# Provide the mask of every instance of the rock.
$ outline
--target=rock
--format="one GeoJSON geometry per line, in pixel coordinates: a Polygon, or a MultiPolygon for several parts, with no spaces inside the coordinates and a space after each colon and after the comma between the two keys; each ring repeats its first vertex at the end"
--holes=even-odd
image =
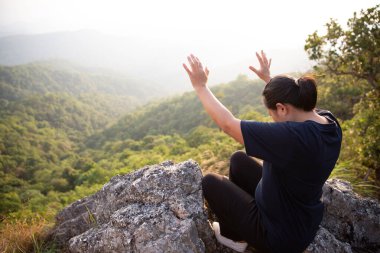
{"type": "Polygon", "coordinates": [[[355,252],[380,252],[380,206],[378,202],[372,199],[364,198],[353,192],[352,187],[348,182],[337,179],[327,180],[324,186],[322,200],[325,206],[324,215],[321,225],[333,234],[339,240],[349,243],[355,252]]]}
{"type": "Polygon", "coordinates": [[[336,239],[334,235],[329,232],[329,231],[322,227],[320,227],[314,240],[308,247],[304,252],[305,253],[325,253],[329,252],[340,253],[352,253],[352,250],[350,244],[342,242],[336,239]]]}
{"type": "Polygon", "coordinates": [[[371,252],[380,253],[380,206],[378,202],[368,198],[364,198],[353,192],[352,187],[349,182],[337,179],[331,179],[326,182],[323,188],[322,200],[325,206],[323,219],[321,224],[321,228],[318,232],[312,244],[311,243],[305,252],[311,252],[315,253],[324,252],[371,252]]]}
{"type": "MultiPolygon", "coordinates": [[[[208,220],[213,221],[215,218],[211,211],[205,207],[201,187],[202,173],[197,163],[191,160],[176,164],[169,161],[157,165],[147,166],[133,173],[115,176],[98,192],[81,200],[75,202],[61,211],[56,217],[57,221],[52,234],[58,245],[71,252],[190,252],[212,252],[233,253],[234,251],[223,246],[216,242],[208,220]]],[[[327,181],[323,189],[322,199],[325,205],[324,217],[319,230],[313,242],[306,249],[305,253],[337,252],[342,253],[373,252],[380,253],[380,210],[379,203],[374,200],[363,198],[354,193],[350,184],[341,180],[333,179],[327,181]]],[[[256,252],[254,248],[249,247],[246,252],[256,252]]]]}
{"type": "Polygon", "coordinates": [[[168,161],[158,165],[148,166],[130,174],[114,176],[99,192],[74,203],[62,210],[57,216],[56,226],[52,234],[56,242],[62,247],[67,249],[71,252],[145,252],[216,252],[216,243],[206,215],[201,187],[202,174],[197,162],[191,160],[177,164],[168,161]]]}

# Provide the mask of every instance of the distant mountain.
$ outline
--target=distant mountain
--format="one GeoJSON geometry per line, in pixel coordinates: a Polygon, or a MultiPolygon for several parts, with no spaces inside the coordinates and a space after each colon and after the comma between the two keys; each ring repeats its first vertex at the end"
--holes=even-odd
{"type": "MultiPolygon", "coordinates": [[[[32,61],[49,59],[54,58],[62,58],[88,64],[103,62],[103,66],[110,62],[108,55],[113,57],[122,50],[136,46],[135,42],[130,39],[124,38],[122,42],[116,38],[110,36],[106,36],[100,33],[87,30],[72,32],[59,32],[40,34],[14,35],[0,38],[0,52],[1,64],[12,65],[27,63],[32,61]],[[124,43],[126,39],[129,43],[124,43]]],[[[133,53],[133,49],[129,49],[128,52],[133,53]]]]}
{"type": "Polygon", "coordinates": [[[119,73],[102,69],[90,69],[65,61],[52,61],[42,61],[14,66],[0,66],[0,114],[4,117],[15,115],[26,110],[30,116],[34,116],[36,121],[46,120],[54,127],[69,131],[73,128],[80,132],[85,130],[86,134],[76,133],[83,137],[100,129],[124,114],[145,103],[150,99],[162,96],[163,92],[147,81],[133,79],[119,73]]]}
{"type": "MultiPolygon", "coordinates": [[[[154,41],[105,34],[90,30],[81,30],[79,31],[58,32],[42,34],[14,35],[0,38],[0,64],[8,65],[12,65],[28,63],[34,61],[56,59],[63,59],[78,63],[85,66],[100,68],[106,68],[121,71],[130,77],[140,79],[145,79],[160,84],[161,88],[170,86],[170,91],[181,91],[185,86],[182,81],[182,87],[178,86],[178,82],[172,79],[171,74],[173,66],[167,67],[167,62],[169,58],[173,56],[173,46],[169,43],[165,44],[165,48],[158,49],[154,41]]],[[[180,69],[180,63],[175,68],[180,69]]],[[[181,56],[185,56],[182,52],[181,56]]]]}
{"type": "MultiPolygon", "coordinates": [[[[193,46],[178,44],[174,41],[154,39],[146,39],[142,37],[131,37],[111,35],[91,30],[81,30],[79,31],[71,31],[40,34],[16,35],[0,38],[0,64],[11,65],[27,63],[33,61],[59,58],[69,60],[87,66],[113,69],[121,71],[130,77],[138,79],[142,78],[158,84],[160,88],[168,87],[167,94],[191,90],[191,86],[181,65],[186,60],[186,56],[193,46]]],[[[245,59],[230,62],[227,58],[222,62],[218,61],[219,56],[211,57],[213,55],[222,53],[210,48],[202,54],[209,54],[212,59],[202,59],[207,63],[211,64],[210,84],[212,85],[232,80],[240,74],[253,74],[248,70],[248,66],[257,63],[252,49],[252,55],[247,55],[245,59]]],[[[268,52],[273,59],[272,73],[276,74],[288,72],[305,71],[310,68],[311,64],[302,48],[293,49],[275,50],[268,52]]]]}
{"type": "Polygon", "coordinates": [[[42,94],[50,92],[65,92],[72,95],[77,96],[84,93],[99,93],[112,95],[133,97],[143,102],[151,98],[166,94],[155,84],[143,79],[131,78],[124,74],[105,69],[83,67],[83,66],[63,60],[51,60],[47,61],[40,61],[14,66],[0,66],[0,90],[1,88],[0,98],[9,99],[13,99],[33,93],[42,94]]]}

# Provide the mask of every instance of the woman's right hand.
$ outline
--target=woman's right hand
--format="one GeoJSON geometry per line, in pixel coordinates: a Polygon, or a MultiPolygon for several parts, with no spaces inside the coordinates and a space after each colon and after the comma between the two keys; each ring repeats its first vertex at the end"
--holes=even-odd
{"type": "Polygon", "coordinates": [[[271,59],[268,60],[265,53],[261,49],[261,57],[260,54],[256,52],[256,55],[258,60],[260,64],[260,68],[258,69],[252,66],[249,66],[249,69],[253,71],[258,77],[267,83],[269,82],[271,78],[270,75],[270,71],[271,59]]]}
{"type": "Polygon", "coordinates": [[[197,57],[195,57],[192,53],[191,55],[187,57],[190,67],[190,68],[185,64],[182,65],[188,74],[194,89],[196,90],[202,88],[206,87],[206,85],[208,78],[209,71],[207,68],[203,68],[202,64],[197,57]]]}

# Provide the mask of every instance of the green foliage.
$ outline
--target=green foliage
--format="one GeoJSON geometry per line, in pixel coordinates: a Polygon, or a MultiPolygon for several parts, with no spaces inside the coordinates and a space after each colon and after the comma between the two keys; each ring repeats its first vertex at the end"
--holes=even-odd
{"type": "Polygon", "coordinates": [[[86,205],[85,207],[87,211],[87,215],[88,217],[86,221],[91,227],[97,227],[98,225],[94,215],[91,211],[86,205]]]}
{"type": "Polygon", "coordinates": [[[350,160],[351,164],[345,167],[351,170],[355,170],[356,173],[355,180],[359,180],[373,186],[380,186],[380,138],[379,134],[380,130],[380,107],[378,97],[380,96],[373,91],[366,94],[366,95],[359,103],[355,105],[355,115],[351,120],[344,122],[345,137],[344,142],[344,148],[341,155],[341,161],[350,160]]]}
{"type": "MultiPolygon", "coordinates": [[[[106,78],[98,74],[84,72],[64,63],[60,65],[38,63],[11,67],[0,67],[1,98],[0,119],[0,197],[2,204],[0,214],[16,218],[32,216],[35,212],[50,218],[58,210],[69,203],[97,191],[113,176],[119,173],[127,173],[141,167],[170,159],[180,161],[191,158],[195,159],[207,169],[219,161],[226,160],[234,150],[241,147],[215,127],[203,110],[200,103],[193,92],[165,100],[153,102],[149,105],[127,115],[111,128],[105,128],[113,121],[128,107],[131,100],[122,103],[118,102],[120,97],[115,91],[121,88],[115,78],[111,79],[108,87],[99,81],[107,82],[106,78]],[[83,144],[95,139],[97,144],[91,149],[83,144]],[[92,79],[95,74],[98,80],[92,79]]],[[[243,75],[233,82],[213,88],[214,92],[237,114],[243,113],[255,117],[261,117],[259,113],[252,113],[254,109],[264,110],[260,104],[262,83],[250,81],[243,75]]],[[[221,172],[226,172],[227,168],[224,163],[217,168],[221,172]]]]}
{"type": "Polygon", "coordinates": [[[316,31],[308,37],[305,47],[310,59],[318,62],[316,69],[319,74],[325,73],[320,79],[320,97],[318,104],[335,111],[340,118],[345,120],[342,125],[344,138],[339,163],[334,176],[348,178],[361,193],[379,197],[380,175],[380,141],[379,137],[380,127],[380,87],[379,83],[380,77],[380,31],[379,27],[380,21],[380,5],[361,11],[359,15],[355,13],[347,22],[347,30],[344,30],[334,19],[327,23],[327,35],[319,36],[316,31]]]}
{"type": "MultiPolygon", "coordinates": [[[[188,92],[183,95],[154,101],[131,112],[139,104],[134,96],[142,96],[144,102],[156,92],[147,85],[136,85],[136,81],[123,77],[111,77],[107,74],[90,72],[63,62],[59,64],[47,63],[38,63],[12,67],[0,66],[0,218],[21,219],[41,214],[48,220],[52,220],[56,212],[73,201],[96,192],[114,175],[128,173],[144,166],[168,160],[178,162],[188,159],[194,159],[200,164],[204,172],[216,172],[226,175],[228,171],[228,159],[233,152],[244,147],[219,130],[206,113],[194,92],[188,92]]],[[[305,47],[311,58],[319,62],[316,73],[319,86],[318,107],[330,110],[341,119],[344,137],[340,158],[330,177],[339,177],[351,181],[357,191],[365,195],[379,197],[380,125],[378,79],[378,64],[369,64],[378,61],[378,47],[373,49],[373,44],[379,44],[378,23],[378,5],[349,20],[348,30],[344,31],[334,20],[329,23],[327,36],[320,36],[316,33],[310,35],[305,47]]],[[[263,88],[263,82],[249,80],[246,76],[239,76],[235,81],[212,87],[213,92],[232,113],[241,119],[271,121],[262,103],[261,93],[263,88]]],[[[36,239],[34,246],[36,251],[43,248],[36,239]]],[[[93,215],[89,213],[89,222],[95,225],[93,215]]]]}
{"type": "MultiPolygon", "coordinates": [[[[88,139],[87,146],[94,148],[102,146],[107,141],[123,140],[128,138],[139,139],[147,135],[168,134],[186,134],[194,128],[201,125],[216,128],[216,126],[204,110],[200,102],[194,92],[189,92],[180,96],[160,101],[156,101],[149,104],[124,117],[116,124],[103,132],[88,139]]],[[[263,113],[267,113],[262,104],[261,94],[263,87],[263,83],[257,80],[253,81],[243,76],[239,76],[236,80],[229,83],[216,86],[211,89],[214,93],[229,110],[236,115],[247,111],[248,107],[253,110],[263,113]]]]}
{"type": "Polygon", "coordinates": [[[374,89],[380,90],[380,66],[379,62],[380,56],[380,4],[366,10],[362,10],[359,15],[356,13],[347,21],[347,30],[345,30],[336,21],[332,19],[326,25],[327,29],[327,33],[321,36],[316,32],[310,35],[306,41],[305,49],[311,60],[315,60],[319,63],[318,67],[334,75],[348,75],[360,79],[366,80],[368,85],[374,89]]]}
{"type": "MultiPolygon", "coordinates": [[[[125,76],[123,74],[102,69],[98,69],[94,70],[85,68],[63,60],[56,60],[54,61],[43,61],[15,66],[0,66],[0,98],[8,100],[16,100],[32,94],[61,93],[66,93],[78,97],[89,94],[91,99],[93,94],[100,96],[104,95],[111,96],[119,102],[133,98],[145,101],[149,98],[159,95],[159,89],[152,84],[139,80],[132,79],[125,76]]],[[[108,102],[108,99],[103,102],[108,102]]]]}
{"type": "MultiPolygon", "coordinates": [[[[78,156],[83,140],[97,131],[101,130],[120,116],[138,105],[137,99],[130,95],[137,95],[143,101],[153,94],[149,86],[127,78],[113,74],[112,79],[110,75],[100,70],[95,73],[66,62],[52,62],[30,63],[12,67],[0,66],[0,197],[1,203],[0,216],[7,215],[18,217],[28,216],[33,213],[39,213],[47,215],[53,210],[54,212],[74,199],[68,198],[66,194],[84,197],[82,193],[74,193],[78,184],[94,185],[105,180],[111,176],[110,172],[94,166],[91,158],[78,156]]],[[[90,192],[81,189],[86,195],[90,192]]]]}
{"type": "Polygon", "coordinates": [[[318,97],[317,106],[318,108],[327,109],[333,112],[339,119],[346,120],[351,119],[354,115],[354,107],[360,100],[363,95],[371,89],[366,85],[366,81],[353,79],[352,77],[346,76],[337,76],[321,73],[316,74],[317,77],[318,89],[318,97]]]}
{"type": "Polygon", "coordinates": [[[15,192],[8,192],[6,193],[1,193],[0,195],[1,205],[0,209],[0,213],[5,214],[13,212],[19,210],[21,207],[21,201],[17,193],[15,192]]]}

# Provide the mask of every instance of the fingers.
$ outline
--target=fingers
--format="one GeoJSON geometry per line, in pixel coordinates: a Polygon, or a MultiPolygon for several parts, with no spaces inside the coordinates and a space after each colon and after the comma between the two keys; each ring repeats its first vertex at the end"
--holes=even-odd
{"type": "Polygon", "coordinates": [[[256,55],[258,60],[260,64],[260,66],[263,66],[263,60],[260,55],[256,52],[256,55]]]}
{"type": "Polygon", "coordinates": [[[198,72],[199,70],[204,71],[205,71],[207,75],[208,75],[209,72],[206,72],[206,70],[203,70],[203,66],[199,59],[195,56],[193,54],[189,54],[191,55],[187,57],[189,64],[191,68],[191,72],[190,69],[185,65],[187,64],[183,64],[184,67],[187,72],[188,70],[188,74],[193,74],[194,72],[198,72]]]}
{"type": "Polygon", "coordinates": [[[193,72],[195,69],[195,64],[191,56],[188,56],[187,58],[190,66],[193,72]]]}
{"type": "Polygon", "coordinates": [[[199,69],[200,65],[199,67],[200,64],[199,59],[192,54],[189,57],[188,55],[188,60],[192,69],[193,72],[199,69]]]}
{"type": "Polygon", "coordinates": [[[270,59],[269,62],[268,68],[270,68],[272,59],[270,59]]]}
{"type": "Polygon", "coordinates": [[[261,50],[261,54],[263,61],[266,66],[268,66],[268,60],[265,53],[264,54],[263,50],[261,50]]]}
{"type": "Polygon", "coordinates": [[[193,60],[197,67],[200,67],[198,68],[203,70],[203,68],[202,64],[198,58],[198,57],[195,56],[191,54],[193,60]]]}
{"type": "Polygon", "coordinates": [[[199,69],[203,69],[202,63],[201,63],[197,57],[196,56],[197,63],[198,61],[198,66],[201,68],[199,69]]]}
{"type": "Polygon", "coordinates": [[[183,63],[183,66],[186,71],[187,72],[190,77],[192,73],[191,72],[187,66],[187,65],[183,63]]]}
{"type": "Polygon", "coordinates": [[[188,61],[191,67],[191,65],[194,65],[194,63],[191,57],[192,56],[187,56],[188,61]]]}
{"type": "Polygon", "coordinates": [[[250,67],[248,68],[258,75],[258,70],[252,66],[248,66],[250,67]]]}

